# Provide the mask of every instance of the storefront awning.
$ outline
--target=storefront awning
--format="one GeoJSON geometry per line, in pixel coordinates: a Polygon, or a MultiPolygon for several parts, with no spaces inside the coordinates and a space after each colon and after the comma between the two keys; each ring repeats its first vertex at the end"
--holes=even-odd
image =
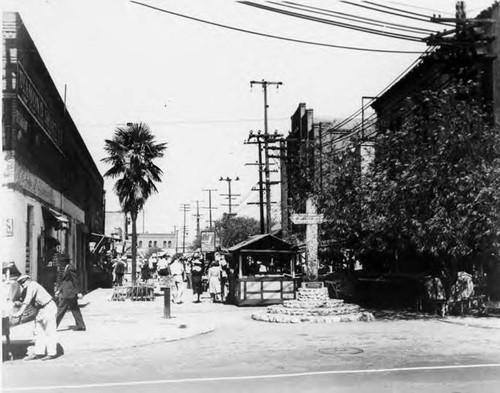
{"type": "Polygon", "coordinates": [[[96,253],[101,247],[101,246],[107,242],[114,241],[121,241],[121,238],[117,237],[110,236],[103,234],[95,233],[91,233],[91,236],[94,236],[99,238],[99,240],[97,244],[91,253],[96,253]]]}

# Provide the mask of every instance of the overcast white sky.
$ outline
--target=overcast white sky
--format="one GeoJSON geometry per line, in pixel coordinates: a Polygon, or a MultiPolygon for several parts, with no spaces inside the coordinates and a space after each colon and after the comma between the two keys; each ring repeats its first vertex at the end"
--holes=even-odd
{"type": "MultiPolygon", "coordinates": [[[[181,203],[191,203],[188,226],[194,235],[196,200],[200,200],[200,206],[208,206],[208,195],[203,188],[218,188],[213,198],[214,218],[218,218],[227,207],[219,207],[223,200],[218,194],[227,192],[227,182],[218,182],[219,176],[240,177],[241,181],[233,183],[232,191],[256,202],[258,193],[249,191],[258,180],[257,167],[244,165],[257,159],[256,146],[243,144],[250,130],[263,129],[263,95],[260,87],[250,88],[250,80],[282,81],[284,85],[278,90],[269,88],[269,129],[286,134],[290,128],[290,117],[301,101],[321,116],[340,118],[348,116],[361,106],[361,96],[375,96],[416,59],[418,55],[363,52],[294,43],[242,33],[200,23],[153,10],[124,0],[6,0],[2,9],[19,11],[61,95],[67,84],[67,106],[102,174],[107,169],[100,161],[104,156],[104,139],[111,138],[116,125],[140,121],[149,123],[159,142],[168,142],[167,154],[158,163],[164,172],[163,182],[159,186],[159,194],[153,196],[146,204],[145,230],[150,232],[169,231],[182,225],[181,203]]],[[[363,33],[268,12],[229,0],[141,0],[146,4],[230,26],[298,39],[339,45],[408,51],[424,51],[425,44],[363,33]]],[[[294,0],[299,3],[406,25],[441,29],[439,26],[364,9],[332,0],[294,0]]],[[[456,0],[372,0],[377,3],[429,15],[436,12],[451,18],[454,14],[456,0]]],[[[466,9],[470,18],[492,4],[492,0],[466,1],[466,9]]],[[[106,181],[107,210],[118,210],[119,206],[110,181],[106,181]]],[[[243,204],[235,210],[240,214],[258,217],[257,206],[243,204]]],[[[208,219],[208,211],[203,209],[204,219],[208,219]]],[[[360,5],[362,0],[351,0],[360,5]]]]}

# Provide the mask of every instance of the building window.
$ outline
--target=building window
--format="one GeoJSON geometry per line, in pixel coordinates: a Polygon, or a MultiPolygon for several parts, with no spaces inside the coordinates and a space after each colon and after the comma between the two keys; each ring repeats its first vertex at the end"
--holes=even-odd
{"type": "Polygon", "coordinates": [[[166,248],[167,246],[167,242],[165,241],[163,241],[163,247],[166,248]]]}
{"type": "Polygon", "coordinates": [[[170,241],[168,241],[168,248],[171,248],[172,244],[172,242],[170,241]]]}
{"type": "Polygon", "coordinates": [[[157,245],[157,241],[154,241],[154,246],[156,249],[157,245]]]}
{"type": "Polygon", "coordinates": [[[142,248],[142,241],[139,241],[139,247],[142,248]]]}
{"type": "Polygon", "coordinates": [[[149,241],[148,246],[150,249],[152,246],[152,241],[149,241]]]}

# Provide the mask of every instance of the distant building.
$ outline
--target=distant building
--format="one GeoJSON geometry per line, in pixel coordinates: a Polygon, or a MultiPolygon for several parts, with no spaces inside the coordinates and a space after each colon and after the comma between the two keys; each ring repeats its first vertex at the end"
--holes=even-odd
{"type": "Polygon", "coordinates": [[[3,158],[5,164],[2,187],[4,206],[2,214],[3,224],[2,262],[14,262],[19,271],[30,275],[53,293],[57,273],[57,254],[62,253],[69,255],[80,273],[83,289],[87,289],[87,278],[90,268],[88,243],[93,233],[103,234],[104,228],[104,197],[103,180],[49,73],[38,51],[18,13],[3,13],[2,33],[3,37],[3,56],[2,95],[3,100],[2,135],[3,158]]]}
{"type": "Polygon", "coordinates": [[[177,242],[176,237],[176,232],[170,233],[137,233],[137,242],[138,248],[145,254],[152,249],[158,249],[171,255],[175,254],[178,250],[177,242]]]}

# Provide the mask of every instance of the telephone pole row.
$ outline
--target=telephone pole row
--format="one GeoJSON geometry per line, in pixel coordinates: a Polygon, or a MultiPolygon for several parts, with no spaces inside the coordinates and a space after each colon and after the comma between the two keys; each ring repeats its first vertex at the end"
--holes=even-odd
{"type": "Polygon", "coordinates": [[[181,211],[183,211],[183,227],[182,229],[183,233],[183,237],[182,252],[185,253],[185,248],[186,230],[186,214],[190,209],[190,204],[181,204],[180,207],[181,207],[181,211]]]}
{"type": "MultiPolygon", "coordinates": [[[[264,168],[266,187],[265,191],[266,193],[266,227],[267,233],[270,233],[271,225],[271,190],[270,183],[271,185],[269,166],[269,156],[268,151],[269,139],[266,137],[263,138],[264,150],[264,168]]],[[[269,135],[268,130],[268,106],[269,108],[267,97],[267,87],[274,85],[278,88],[284,84],[281,82],[271,82],[263,79],[260,81],[251,81],[249,86],[253,87],[254,84],[262,86],[264,97],[264,135],[267,136],[269,135]]]]}

